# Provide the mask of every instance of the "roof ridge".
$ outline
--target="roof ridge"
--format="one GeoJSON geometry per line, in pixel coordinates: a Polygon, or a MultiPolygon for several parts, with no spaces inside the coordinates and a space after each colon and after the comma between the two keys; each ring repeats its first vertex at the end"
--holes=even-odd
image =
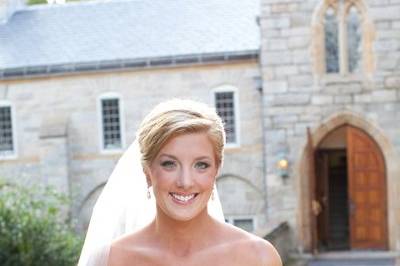
{"type": "Polygon", "coordinates": [[[62,4],[42,4],[26,5],[15,12],[16,13],[23,11],[38,10],[54,9],[63,8],[67,8],[79,6],[90,6],[102,4],[111,4],[129,2],[141,2],[144,0],[89,0],[85,1],[77,1],[69,2],[62,4]]]}

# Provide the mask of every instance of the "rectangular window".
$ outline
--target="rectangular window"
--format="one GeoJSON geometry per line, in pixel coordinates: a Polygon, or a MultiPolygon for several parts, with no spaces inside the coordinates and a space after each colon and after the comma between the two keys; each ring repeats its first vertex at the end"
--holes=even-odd
{"type": "Polygon", "coordinates": [[[255,228],[255,223],[253,218],[249,217],[240,218],[236,217],[225,217],[225,222],[232,224],[235,226],[240,228],[248,232],[254,232],[255,228]]]}
{"type": "Polygon", "coordinates": [[[234,92],[230,91],[231,92],[215,92],[215,106],[218,114],[223,120],[225,128],[226,134],[226,143],[237,143],[237,135],[235,115],[235,111],[234,92]]]}
{"type": "Polygon", "coordinates": [[[111,98],[109,99],[102,99],[101,102],[102,126],[103,134],[103,149],[105,150],[122,149],[121,134],[121,123],[119,102],[119,98],[111,98]]]}
{"type": "Polygon", "coordinates": [[[11,106],[1,106],[0,109],[0,155],[2,156],[7,155],[14,154],[13,128],[12,121],[12,115],[11,106]]]}

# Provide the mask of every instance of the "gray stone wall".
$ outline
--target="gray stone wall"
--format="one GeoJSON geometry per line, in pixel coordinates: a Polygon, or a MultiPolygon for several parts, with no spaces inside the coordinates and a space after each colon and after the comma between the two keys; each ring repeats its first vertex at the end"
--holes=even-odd
{"type": "Polygon", "coordinates": [[[306,1],[290,0],[281,1],[273,0],[263,0],[261,7],[262,13],[260,21],[262,38],[261,61],[261,68],[263,80],[264,102],[263,118],[266,126],[265,132],[268,199],[268,215],[270,219],[281,221],[287,220],[300,236],[299,220],[300,206],[299,192],[301,181],[295,178],[298,174],[293,172],[306,143],[306,127],[313,129],[319,126],[331,116],[343,112],[349,112],[359,115],[383,133],[396,153],[400,153],[400,48],[400,8],[399,1],[363,1],[367,7],[369,17],[373,26],[370,30],[375,33],[372,43],[373,57],[375,61],[374,68],[370,75],[362,74],[355,75],[347,74],[318,75],[315,70],[315,63],[321,55],[313,53],[313,43],[318,33],[312,30],[312,20],[314,11],[322,1],[310,0],[306,1]],[[279,176],[276,165],[281,152],[286,152],[292,169],[289,178],[285,184],[279,176]]]}
{"type": "MultiPolygon", "coordinates": [[[[239,147],[226,149],[225,163],[220,176],[233,175],[241,178],[263,191],[261,107],[260,96],[256,81],[260,75],[256,60],[250,62],[178,68],[156,69],[108,73],[98,73],[14,81],[0,81],[0,95],[14,104],[16,112],[18,147],[18,157],[14,160],[0,160],[0,176],[12,179],[19,179],[22,175],[29,181],[41,182],[55,185],[62,191],[71,193],[74,199],[72,211],[74,217],[80,217],[84,220],[89,217],[87,213],[94,201],[93,197],[97,197],[99,188],[106,182],[121,153],[113,154],[101,154],[100,147],[97,102],[100,95],[107,92],[117,93],[121,96],[125,126],[125,141],[128,145],[132,142],[139,123],[148,112],[158,103],[166,99],[176,97],[195,99],[212,104],[212,89],[222,85],[230,85],[237,88],[239,99],[240,136],[241,142],[239,147]]],[[[236,194],[249,189],[238,184],[232,194],[222,196],[227,206],[237,203],[236,194]]],[[[263,215],[266,211],[258,209],[258,215],[263,215]]],[[[262,217],[259,224],[262,225],[264,218],[262,217]]],[[[241,209],[239,213],[247,210],[241,209]]]]}

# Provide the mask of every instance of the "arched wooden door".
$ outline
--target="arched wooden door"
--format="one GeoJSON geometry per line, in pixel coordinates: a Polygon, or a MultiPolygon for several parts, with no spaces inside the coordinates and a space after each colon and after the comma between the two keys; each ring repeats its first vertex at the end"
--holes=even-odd
{"type": "Polygon", "coordinates": [[[375,142],[364,132],[354,127],[347,126],[347,149],[348,171],[349,206],[350,232],[350,245],[352,249],[387,249],[387,203],[386,182],[385,163],[381,151],[375,142]]]}

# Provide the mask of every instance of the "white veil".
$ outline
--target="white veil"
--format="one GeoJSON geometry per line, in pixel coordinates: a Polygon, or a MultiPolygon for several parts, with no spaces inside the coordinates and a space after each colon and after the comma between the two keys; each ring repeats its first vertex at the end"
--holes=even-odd
{"type": "MultiPolygon", "coordinates": [[[[135,232],[151,222],[155,218],[156,208],[153,194],[149,200],[147,197],[147,183],[142,169],[141,160],[141,155],[137,141],[134,142],[123,155],[118,162],[94,207],[78,266],[106,266],[107,264],[110,245],[113,240],[124,234],[135,232]]],[[[214,188],[214,200],[210,200],[208,204],[208,211],[210,215],[219,220],[224,221],[222,209],[216,188],[214,188]]]]}

